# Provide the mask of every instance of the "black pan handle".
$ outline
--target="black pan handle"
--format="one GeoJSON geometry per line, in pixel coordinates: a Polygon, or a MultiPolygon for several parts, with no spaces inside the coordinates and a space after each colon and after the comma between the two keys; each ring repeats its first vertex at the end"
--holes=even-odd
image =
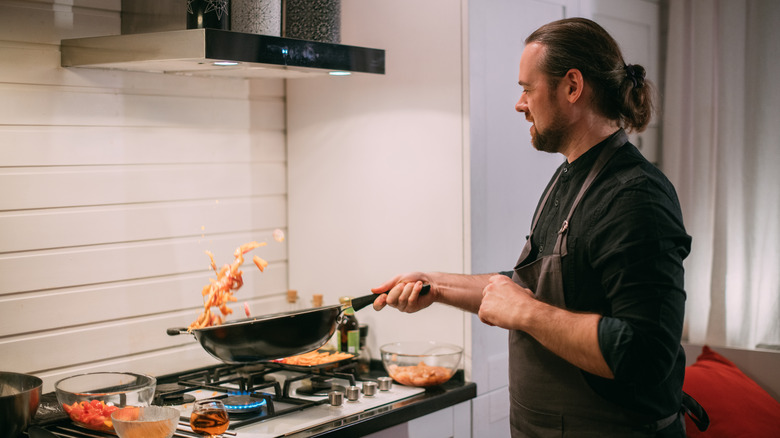
{"type": "MultiPolygon", "coordinates": [[[[372,294],[352,299],[351,302],[351,307],[356,311],[366,307],[374,302],[379,294],[372,294]]],[[[429,293],[430,289],[430,284],[424,284],[418,296],[423,296],[429,293]]],[[[384,292],[385,294],[388,292],[384,292]]]]}
{"type": "Polygon", "coordinates": [[[181,334],[187,334],[188,332],[187,328],[181,327],[177,328],[168,328],[166,331],[169,336],[175,336],[181,334]]]}

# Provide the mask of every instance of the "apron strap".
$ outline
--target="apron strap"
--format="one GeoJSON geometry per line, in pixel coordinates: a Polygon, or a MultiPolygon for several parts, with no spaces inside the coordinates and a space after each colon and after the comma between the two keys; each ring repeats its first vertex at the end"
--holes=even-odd
{"type": "Polygon", "coordinates": [[[608,142],[600,153],[596,161],[591,169],[574,201],[566,219],[563,223],[559,231],[556,246],[556,252],[559,252],[562,257],[567,255],[567,231],[575,210],[581,200],[614,153],[628,141],[628,137],[624,130],[621,128],[608,139],[608,142]]]}
{"type": "Polygon", "coordinates": [[[689,416],[699,430],[703,432],[708,429],[710,422],[708,415],[703,407],[691,396],[683,391],[682,404],[682,411],[689,416]]]}
{"type": "MultiPolygon", "coordinates": [[[[609,159],[617,149],[628,141],[628,137],[622,128],[612,135],[610,142],[601,153],[578,195],[574,203],[574,207],[578,204],[580,200],[597,175],[609,159]],[[609,153],[605,149],[610,149],[609,153]]],[[[545,193],[543,198],[535,215],[531,227],[531,234],[533,234],[539,219],[550,195],[560,178],[561,172],[559,171],[556,175],[554,180],[545,193]]],[[[573,207],[566,221],[572,217],[573,207]]]]}

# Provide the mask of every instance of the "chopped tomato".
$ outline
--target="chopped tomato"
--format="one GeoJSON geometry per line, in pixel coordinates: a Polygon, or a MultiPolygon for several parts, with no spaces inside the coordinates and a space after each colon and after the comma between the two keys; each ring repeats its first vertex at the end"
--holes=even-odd
{"type": "Polygon", "coordinates": [[[73,405],[63,404],[63,408],[73,421],[93,429],[104,430],[113,430],[113,425],[110,418],[112,412],[117,411],[118,407],[111,405],[107,405],[101,400],[92,400],[73,403],[73,405]]]}

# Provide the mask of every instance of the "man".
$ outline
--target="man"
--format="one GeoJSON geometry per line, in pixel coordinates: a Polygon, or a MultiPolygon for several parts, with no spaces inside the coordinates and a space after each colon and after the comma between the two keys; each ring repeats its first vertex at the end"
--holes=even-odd
{"type": "Polygon", "coordinates": [[[512,437],[529,436],[624,437],[685,436],[685,426],[680,412],[685,358],[680,342],[684,315],[683,260],[690,251],[690,237],[686,234],[676,193],[670,182],[629,143],[624,128],[642,131],[652,115],[652,93],[641,66],[625,64],[618,45],[604,29],[590,20],[575,17],[546,24],[528,37],[520,61],[519,82],[523,92],[515,108],[531,123],[530,133],[535,149],[564,155],[566,159],[553,176],[537,208],[530,236],[513,271],[501,274],[469,275],[417,272],[400,275],[373,290],[380,294],[373,306],[378,310],[388,305],[405,312],[415,312],[439,301],[478,314],[483,322],[510,330],[509,344],[512,437]],[[424,282],[432,285],[428,295],[418,295],[424,282]]]}

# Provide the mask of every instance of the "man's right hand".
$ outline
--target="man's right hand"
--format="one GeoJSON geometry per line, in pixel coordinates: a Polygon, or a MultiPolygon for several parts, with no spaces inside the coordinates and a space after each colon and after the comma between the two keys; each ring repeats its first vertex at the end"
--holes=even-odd
{"type": "Polygon", "coordinates": [[[424,284],[430,284],[430,280],[426,274],[421,272],[414,272],[400,275],[371,290],[374,294],[380,294],[376,299],[373,304],[374,309],[378,311],[387,306],[393,307],[403,312],[410,313],[416,312],[429,306],[435,301],[435,287],[431,284],[431,289],[429,293],[423,296],[419,295],[424,284]]]}

